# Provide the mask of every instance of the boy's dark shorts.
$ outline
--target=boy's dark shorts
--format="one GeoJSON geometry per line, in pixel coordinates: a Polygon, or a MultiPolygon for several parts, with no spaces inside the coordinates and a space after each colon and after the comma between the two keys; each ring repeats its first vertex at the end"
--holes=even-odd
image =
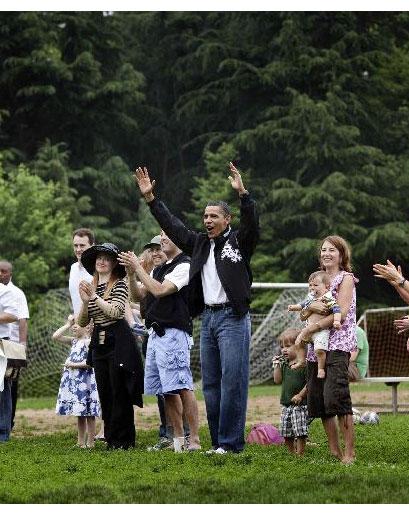
{"type": "Polygon", "coordinates": [[[318,365],[317,362],[307,362],[307,404],[309,416],[313,418],[327,418],[335,416],[340,416],[352,414],[352,405],[349,388],[348,375],[348,368],[350,353],[337,350],[326,352],[326,365],[325,367],[326,375],[325,379],[317,378],[318,365]]]}

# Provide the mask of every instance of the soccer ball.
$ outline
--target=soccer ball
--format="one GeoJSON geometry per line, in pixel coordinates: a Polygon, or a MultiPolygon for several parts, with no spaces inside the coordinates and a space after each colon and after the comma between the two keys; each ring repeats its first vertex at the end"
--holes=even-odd
{"type": "Polygon", "coordinates": [[[355,424],[359,424],[361,421],[361,414],[359,410],[353,407],[352,409],[353,413],[352,417],[353,419],[353,423],[355,424]]]}
{"type": "Polygon", "coordinates": [[[379,415],[375,412],[368,412],[370,411],[363,413],[360,419],[361,424],[379,424],[379,415]]]}

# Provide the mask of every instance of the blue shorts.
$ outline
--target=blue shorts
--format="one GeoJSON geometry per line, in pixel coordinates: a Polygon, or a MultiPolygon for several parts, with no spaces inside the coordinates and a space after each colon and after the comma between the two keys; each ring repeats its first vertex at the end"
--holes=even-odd
{"type": "Polygon", "coordinates": [[[144,391],[145,395],[154,395],[163,394],[182,389],[193,390],[193,380],[190,368],[190,349],[193,343],[192,338],[185,332],[181,330],[173,328],[166,328],[165,335],[161,338],[153,331],[148,338],[145,366],[144,391]]]}

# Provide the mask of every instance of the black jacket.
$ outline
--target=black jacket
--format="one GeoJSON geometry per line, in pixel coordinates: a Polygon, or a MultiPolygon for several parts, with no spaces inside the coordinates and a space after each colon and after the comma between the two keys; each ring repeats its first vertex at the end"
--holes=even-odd
{"type": "MultiPolygon", "coordinates": [[[[192,321],[189,313],[188,300],[188,287],[184,286],[178,291],[163,297],[156,297],[148,291],[146,298],[145,324],[147,328],[151,328],[153,322],[159,323],[162,328],[178,328],[192,336],[192,321]]],[[[169,263],[165,263],[157,267],[153,271],[153,278],[159,282],[163,283],[165,276],[174,270],[179,264],[186,263],[190,263],[191,259],[182,252],[169,263]]]]}
{"type": "MultiPolygon", "coordinates": [[[[250,260],[259,238],[259,222],[255,201],[246,193],[241,198],[239,229],[227,231],[215,239],[215,260],[217,272],[222,285],[236,315],[243,316],[249,310],[252,275],[250,267],[250,260]]],[[[210,240],[207,233],[201,233],[190,230],[176,217],[172,215],[164,203],[155,198],[149,205],[151,212],[170,239],[191,258],[191,262],[189,278],[189,306],[192,317],[199,315],[204,309],[203,291],[201,277],[201,271],[208,258],[210,250],[210,240]]]]}
{"type": "Polygon", "coordinates": [[[135,338],[128,324],[123,318],[108,326],[102,327],[95,325],[92,334],[86,364],[93,368],[92,354],[92,350],[98,346],[102,346],[105,344],[99,344],[99,331],[105,331],[105,342],[114,340],[114,355],[115,365],[123,369],[127,389],[131,397],[133,404],[143,408],[144,376],[144,369],[141,355],[135,338]]]}

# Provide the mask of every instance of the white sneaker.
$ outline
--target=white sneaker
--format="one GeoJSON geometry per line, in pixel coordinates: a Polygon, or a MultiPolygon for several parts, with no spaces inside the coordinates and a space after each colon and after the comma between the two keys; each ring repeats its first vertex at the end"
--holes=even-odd
{"type": "Polygon", "coordinates": [[[169,439],[165,437],[162,437],[157,444],[147,447],[147,451],[153,452],[151,451],[161,451],[166,449],[171,450],[173,450],[173,442],[169,439]]]}
{"type": "Polygon", "coordinates": [[[181,453],[185,451],[185,440],[184,436],[182,437],[175,437],[173,438],[173,442],[174,452],[177,453],[181,453]]]}
{"type": "Polygon", "coordinates": [[[226,454],[228,453],[224,448],[220,447],[216,449],[213,448],[207,451],[206,452],[207,455],[216,454],[226,454]]]}

